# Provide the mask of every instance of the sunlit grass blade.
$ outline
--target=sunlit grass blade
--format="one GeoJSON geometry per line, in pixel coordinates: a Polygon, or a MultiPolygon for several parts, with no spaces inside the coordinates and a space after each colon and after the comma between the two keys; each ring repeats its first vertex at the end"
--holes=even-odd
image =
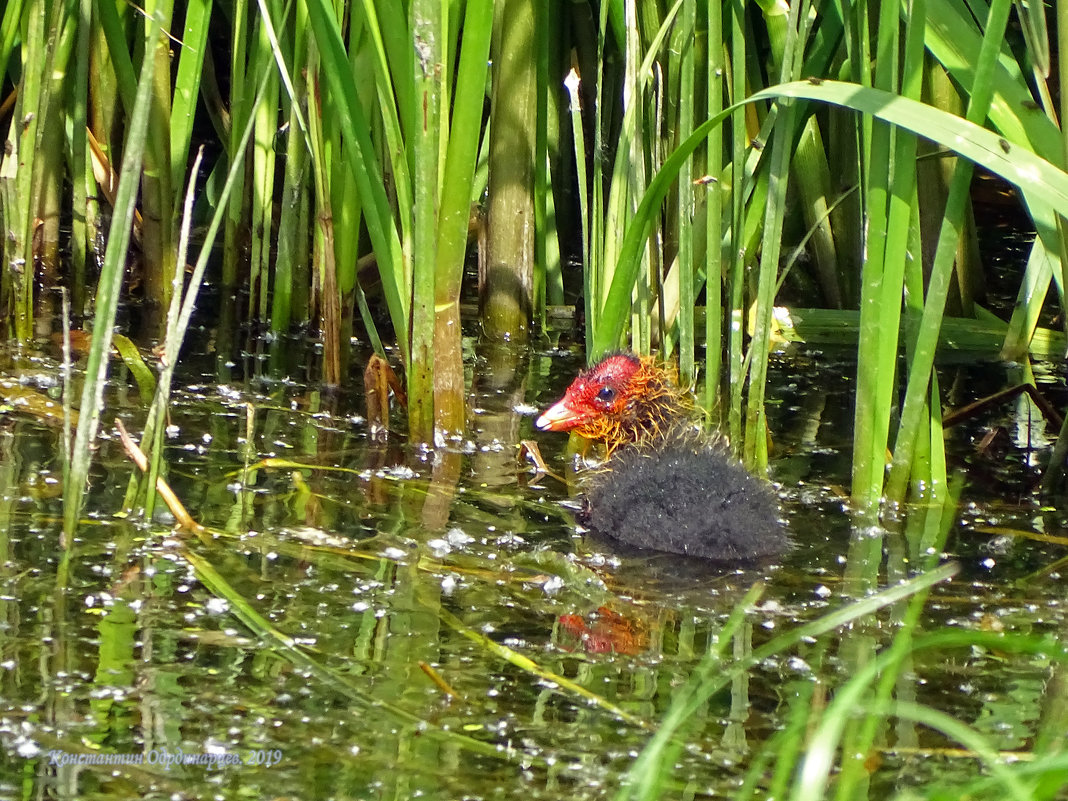
{"type": "MultiPolygon", "coordinates": [[[[867,711],[869,707],[864,700],[870,686],[880,674],[894,676],[898,670],[894,667],[903,657],[902,651],[892,650],[884,652],[864,666],[837,691],[834,698],[823,714],[820,724],[812,733],[802,769],[798,772],[791,797],[797,801],[817,801],[824,798],[841,742],[842,732],[859,710],[867,711]]],[[[909,650],[913,653],[929,649],[938,649],[988,647],[1009,652],[1034,653],[1051,653],[1061,651],[1050,640],[1029,636],[1009,636],[979,632],[963,631],[917,637],[909,650]]],[[[871,707],[872,714],[883,718],[893,710],[887,707],[880,713],[876,707],[871,707]]]]}
{"type": "Polygon", "coordinates": [[[121,21],[116,4],[98,3],[93,6],[102,33],[106,43],[116,81],[119,95],[128,114],[132,115],[137,87],[137,75],[131,55],[127,47],[123,21],[121,21]]]}
{"type": "MultiPolygon", "coordinates": [[[[320,163],[310,175],[311,155],[315,151],[310,124],[303,109],[308,93],[307,72],[315,66],[309,62],[310,37],[306,3],[287,3],[284,8],[268,7],[266,0],[258,0],[262,30],[267,39],[279,80],[285,91],[288,109],[288,132],[277,230],[276,255],[273,263],[270,322],[273,332],[287,331],[294,314],[299,315],[299,321],[306,322],[310,316],[311,259],[308,250],[312,192],[309,184],[314,183],[318,197],[325,198],[326,167],[320,163]],[[284,22],[291,13],[296,17],[284,40],[280,42],[274,22],[275,15],[284,22]]],[[[324,332],[324,366],[328,373],[337,359],[337,352],[328,352],[327,342],[336,350],[336,332],[324,332]]],[[[318,117],[322,105],[311,102],[306,110],[308,116],[318,117]]],[[[265,252],[261,244],[261,265],[266,276],[265,252]]]]}
{"type": "Polygon", "coordinates": [[[142,357],[135,344],[126,336],[119,334],[113,334],[113,346],[137,383],[140,398],[146,405],[151,402],[156,386],[155,376],[142,357]]]}
{"type": "MultiPolygon", "coordinates": [[[[780,306],[781,312],[777,317],[781,336],[788,341],[806,342],[814,346],[825,344],[843,346],[854,345],[858,342],[859,316],[858,311],[796,308],[786,309],[780,306]]],[[[978,307],[979,319],[943,317],[938,346],[944,352],[970,352],[979,357],[991,360],[997,359],[1006,335],[1007,325],[992,314],[978,307]]],[[[1063,333],[1046,328],[1037,328],[1031,339],[1029,351],[1035,358],[1050,360],[1061,357],[1068,342],[1063,333]]]]}
{"type": "Polygon", "coordinates": [[[501,659],[543,681],[551,682],[591,703],[604,709],[620,719],[635,725],[649,727],[648,723],[579,684],[565,677],[546,670],[527,657],[481,633],[466,626],[456,617],[442,607],[438,612],[444,622],[459,633],[501,659]]]}
{"type": "MultiPolygon", "coordinates": [[[[892,641],[879,655],[885,666],[871,681],[870,695],[860,707],[865,711],[856,715],[856,707],[843,706],[838,709],[828,709],[825,721],[832,721],[832,727],[841,723],[834,718],[840,712],[852,716],[852,720],[842,721],[842,755],[835,798],[843,800],[854,797],[869,777],[863,759],[856,756],[870,753],[885,722],[885,716],[871,711],[870,707],[889,703],[898,685],[901,672],[910,669],[908,661],[930,588],[926,588],[910,597],[907,602],[898,604],[892,611],[895,629],[892,641]]],[[[888,572],[888,581],[904,580],[914,566],[935,570],[954,519],[960,488],[955,486],[951,492],[946,490],[943,473],[937,496],[924,499],[928,507],[916,507],[905,523],[927,524],[931,531],[927,549],[911,564],[892,562],[888,572]]],[[[872,656],[865,651],[860,660],[852,660],[862,668],[872,656]]],[[[878,571],[879,560],[873,560],[872,569],[878,571]]],[[[874,573],[867,577],[874,581],[878,578],[874,573]]],[[[937,453],[942,454],[941,441],[937,453]]],[[[892,536],[899,532],[887,532],[892,536]]]]}
{"type": "Polygon", "coordinates": [[[751,469],[760,472],[766,471],[768,455],[768,437],[764,398],[768,357],[772,327],[771,323],[779,261],[791,149],[786,138],[795,111],[792,107],[784,109],[772,143],[772,158],[769,170],[769,193],[763,230],[764,236],[753,306],[753,331],[747,355],[749,364],[746,400],[746,416],[743,445],[744,460],[751,469]]]}
{"type": "MultiPolygon", "coordinates": [[[[1009,142],[1026,146],[1047,160],[1058,160],[1061,152],[1061,136],[1056,126],[1035,104],[1018,65],[1006,50],[999,50],[993,72],[984,79],[985,88],[993,91],[993,100],[989,112],[990,120],[1009,142]]],[[[976,66],[984,38],[971,13],[958,0],[928,0],[928,23],[925,29],[925,45],[962,87],[969,96],[980,88],[977,78],[976,66]]]]}
{"type": "MultiPolygon", "coordinates": [[[[727,686],[734,677],[748,670],[751,666],[784,652],[803,640],[816,637],[869,615],[877,610],[927,590],[931,587],[954,576],[960,567],[954,563],[949,563],[851,603],[818,619],[784,632],[753,651],[746,657],[713,671],[722,656],[718,649],[711,650],[691,677],[687,691],[677,694],[666,715],[664,723],[628,772],[623,788],[615,797],[620,801],[629,798],[655,798],[655,787],[662,778],[646,775],[651,771],[658,772],[662,770],[658,757],[673,736],[677,726],[694,714],[715,693],[727,686]]],[[[740,603],[733,611],[730,621],[743,621],[747,607],[740,603]]]]}
{"type": "Polygon", "coordinates": [[[1056,254],[1050,253],[1045,246],[1045,240],[1041,237],[1036,237],[1031,246],[1027,264],[1020,285],[1002,350],[1001,357],[1007,360],[1015,360],[1027,352],[1037,327],[1052,279],[1060,271],[1055,271],[1055,264],[1059,259],[1056,254]]]}
{"type": "Polygon", "coordinates": [[[207,559],[188,548],[182,548],[181,555],[196,571],[197,577],[212,594],[226,601],[232,614],[254,633],[293,664],[301,666],[327,687],[354,702],[368,713],[386,714],[407,725],[414,725],[427,736],[493,759],[510,760],[516,756],[510,749],[500,749],[494,743],[483,742],[424,720],[396,704],[370,695],[342,672],[323,664],[288,635],[274,626],[250,604],[207,559]]]}
{"type": "MultiPolygon", "coordinates": [[[[1007,47],[1003,46],[997,57],[997,62],[983,89],[993,88],[993,96],[989,111],[989,119],[1009,143],[1025,147],[1053,164],[1062,164],[1065,151],[1065,135],[1055,123],[1056,111],[1036,105],[1021,68],[1007,47]]],[[[976,68],[983,39],[972,12],[957,0],[929,0],[929,21],[925,33],[925,44],[969,95],[976,91],[976,68]]],[[[1021,190],[1040,236],[1049,252],[1061,254],[1060,269],[1053,272],[1063,299],[1068,269],[1068,248],[1063,231],[1053,220],[1052,216],[1035,209],[1024,183],[1021,190]]],[[[1043,81],[1038,83],[1039,95],[1047,104],[1043,81]]],[[[1064,69],[1063,60],[1058,59],[1059,68],[1064,69]]],[[[1062,120],[1065,109],[1061,108],[1062,120]]]]}
{"type": "Polygon", "coordinates": [[[629,769],[622,787],[615,797],[619,801],[630,799],[649,801],[660,798],[673,761],[664,758],[675,742],[677,736],[694,714],[695,708],[706,695],[706,686],[713,681],[715,671],[722,671],[727,658],[727,650],[735,636],[745,623],[745,616],[763,593],[764,587],[759,583],[753,585],[734,607],[708,650],[682,690],[674,695],[673,700],[655,734],[629,769]]]}
{"type": "MultiPolygon", "coordinates": [[[[898,355],[902,294],[915,193],[915,138],[884,123],[865,121],[860,147],[866,159],[861,167],[861,184],[867,212],[863,241],[864,257],[860,285],[860,340],[858,344],[857,397],[855,402],[852,497],[863,506],[875,506],[881,496],[898,355]]],[[[874,63],[873,86],[894,93],[901,84],[895,56],[901,42],[896,9],[888,4],[880,5],[876,46],[879,56],[874,63]]],[[[905,79],[911,79],[913,96],[918,96],[919,84],[908,72],[905,79]]],[[[918,20],[909,29],[923,25],[922,6],[918,20]]],[[[909,50],[910,63],[916,56],[909,50]]]]}
{"type": "Polygon", "coordinates": [[[867,113],[935,141],[993,172],[1022,189],[1029,197],[1047,204],[1061,213],[1068,211],[1068,174],[1042,157],[1023,148],[1014,146],[1002,137],[969,121],[926,105],[878,90],[835,81],[825,81],[817,85],[810,82],[797,82],[768,88],[754,95],[750,101],[779,95],[820,101],[867,113]]]}

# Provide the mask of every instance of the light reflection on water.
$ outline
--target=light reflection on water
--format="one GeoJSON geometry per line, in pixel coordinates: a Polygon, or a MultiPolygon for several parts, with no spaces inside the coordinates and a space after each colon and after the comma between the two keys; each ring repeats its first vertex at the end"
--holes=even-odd
{"type": "MultiPolygon", "coordinates": [[[[3,569],[0,734],[17,770],[0,779],[0,795],[14,795],[22,778],[52,794],[76,797],[282,795],[326,797],[417,796],[491,798],[601,798],[614,787],[740,600],[758,582],[765,588],[726,653],[738,660],[776,635],[913,572],[927,556],[908,528],[854,528],[848,509],[852,366],[832,354],[799,352],[776,358],[769,399],[774,471],[796,547],[777,567],[739,569],[621,551],[576,531],[566,501],[572,490],[547,477],[534,483],[515,457],[519,439],[534,437],[529,411],[553,399],[580,364],[577,354],[535,354],[517,375],[490,359],[474,364],[471,436],[443,453],[414,452],[396,437],[384,445],[368,441],[357,390],[330,394],[309,383],[265,378],[254,355],[232,368],[225,387],[190,374],[173,395],[167,479],[211,537],[177,536],[164,521],[147,525],[115,518],[131,471],[116,441],[105,438],[97,456],[87,520],[78,532],[68,587],[55,586],[60,518],[58,432],[29,417],[11,415],[0,434],[0,548],[3,569]],[[153,763],[122,767],[49,765],[48,752],[156,755],[153,763]],[[243,604],[310,658],[303,662],[250,630],[243,604]],[[182,754],[236,754],[240,765],[169,765],[182,754]],[[233,594],[209,587],[185,557],[183,547],[205,560],[233,594]],[[572,681],[595,697],[581,696],[558,679],[572,681]],[[246,403],[256,409],[249,438],[246,403]]],[[[1064,532],[1063,514],[1039,508],[1031,495],[1032,461],[1011,436],[996,454],[977,454],[973,445],[983,427],[1018,419],[1008,407],[949,435],[954,463],[984,477],[969,483],[947,549],[963,566],[955,581],[936,588],[924,611],[927,627],[1060,633],[1065,625],[1056,572],[1041,573],[1065,553],[1063,544],[1018,536],[1018,530],[1056,536],[1064,532]]],[[[828,691],[892,641],[896,611],[890,609],[756,665],[711,698],[694,719],[672,780],[713,796],[731,793],[763,745],[786,724],[793,700],[828,691]]],[[[899,695],[956,715],[992,738],[1006,752],[1026,747],[1044,705],[1050,665],[1039,658],[975,651],[920,652],[899,695]]],[[[975,763],[938,757],[944,739],[923,727],[903,722],[884,736],[871,778],[871,797],[929,776],[968,775],[975,763]]],[[[988,386],[1001,367],[948,367],[945,386],[988,386]]],[[[139,419],[136,396],[115,384],[108,403],[135,430],[139,419]]],[[[568,461],[563,437],[536,435],[551,466],[562,471],[568,461]]]]}

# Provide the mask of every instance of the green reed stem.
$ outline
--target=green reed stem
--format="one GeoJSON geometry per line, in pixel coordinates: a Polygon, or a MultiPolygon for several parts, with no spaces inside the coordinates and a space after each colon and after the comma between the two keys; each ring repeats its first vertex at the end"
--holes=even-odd
{"type": "Polygon", "coordinates": [[[742,167],[745,163],[746,139],[746,112],[743,106],[735,105],[746,95],[745,76],[746,43],[745,34],[745,4],[740,0],[730,2],[730,33],[731,55],[728,97],[731,103],[731,157],[730,161],[731,203],[728,249],[729,259],[726,265],[729,297],[728,317],[725,322],[728,333],[727,345],[729,404],[727,412],[728,436],[738,454],[742,442],[742,395],[744,386],[743,343],[745,321],[744,286],[745,254],[743,240],[743,231],[745,204],[745,178],[742,167]]]}
{"type": "Polygon", "coordinates": [[[481,125],[488,73],[487,63],[493,29],[494,0],[471,0],[466,5],[454,84],[451,120],[442,123],[443,142],[447,137],[438,200],[440,206],[437,224],[435,279],[435,347],[441,359],[434,374],[435,420],[438,430],[455,434],[463,429],[465,417],[463,367],[461,347],[459,305],[481,131],[481,125]]]}
{"type": "MultiPolygon", "coordinates": [[[[273,272],[274,284],[272,294],[271,327],[276,333],[287,330],[296,312],[303,323],[308,317],[309,254],[307,244],[309,240],[309,191],[310,147],[307,140],[307,125],[301,111],[301,98],[307,96],[307,81],[304,69],[297,69],[291,79],[287,70],[279,69],[280,76],[287,89],[289,108],[289,118],[277,240],[277,253],[273,272]]],[[[295,21],[291,32],[292,62],[294,66],[306,64],[308,52],[307,10],[305,4],[297,3],[295,11],[295,21]]],[[[272,43],[273,49],[282,47],[272,43]]]]}
{"type": "MultiPolygon", "coordinates": [[[[680,170],[677,209],[679,303],[678,326],[680,379],[687,385],[691,384],[695,376],[695,288],[694,267],[696,255],[694,222],[696,213],[692,161],[687,161],[680,170]]],[[[695,118],[695,66],[696,4],[691,0],[685,0],[680,14],[678,28],[681,33],[680,45],[682,49],[680,64],[678,138],[683,139],[692,132],[695,118]]]]}
{"type": "MultiPolygon", "coordinates": [[[[231,48],[230,71],[230,127],[227,148],[228,157],[233,160],[240,134],[251,114],[251,108],[248,87],[249,14],[248,0],[234,0],[230,13],[231,25],[230,42],[231,48]]],[[[244,214],[248,199],[243,185],[245,180],[244,171],[239,174],[237,191],[230,195],[227,206],[227,221],[224,237],[223,258],[221,282],[224,287],[233,288],[237,285],[238,267],[242,259],[243,230],[246,226],[244,214]]]]}
{"type": "Polygon", "coordinates": [[[143,266],[145,295],[150,304],[166,307],[169,303],[173,278],[177,269],[175,247],[175,196],[171,178],[173,167],[170,150],[171,106],[171,43],[169,34],[173,12],[173,1],[157,0],[145,7],[150,13],[145,20],[148,43],[144,57],[156,59],[154,95],[150,125],[151,134],[145,150],[141,193],[143,266]]]}
{"type": "MultiPolygon", "coordinates": [[[[887,497],[892,500],[903,500],[933,368],[942,316],[952,279],[952,271],[973,171],[972,162],[961,159],[956,165],[952,179],[918,333],[901,415],[901,421],[886,491],[887,497]]],[[[984,120],[993,95],[992,84],[989,80],[1001,47],[1011,5],[1010,0],[994,0],[990,6],[983,46],[977,66],[976,85],[970,100],[966,119],[977,124],[984,120]]]]}
{"type": "Polygon", "coordinates": [[[569,105],[577,180],[580,218],[581,248],[584,280],[583,293],[585,315],[587,322],[587,340],[591,341],[592,333],[598,329],[597,316],[599,305],[596,300],[596,293],[599,285],[596,265],[593,260],[592,238],[594,225],[590,207],[590,185],[586,171],[585,141],[581,114],[580,81],[578,74],[572,68],[564,82],[571,101],[569,105]]]}
{"type": "Polygon", "coordinates": [[[20,34],[20,21],[25,0],[11,0],[6,4],[3,14],[0,18],[0,76],[7,74],[8,61],[20,34]]]}
{"type": "Polygon", "coordinates": [[[434,422],[433,389],[435,312],[436,247],[438,216],[438,163],[441,132],[442,65],[445,58],[441,6],[437,0],[413,0],[411,11],[413,41],[420,44],[412,50],[416,109],[421,111],[412,134],[410,147],[413,157],[414,220],[412,305],[411,310],[411,358],[408,370],[409,404],[408,414],[410,436],[414,441],[428,442],[433,440],[434,422]]]}
{"type": "MultiPolygon", "coordinates": [[[[191,0],[186,4],[179,45],[172,45],[178,52],[170,125],[171,185],[176,188],[182,185],[189,153],[195,115],[199,101],[201,80],[204,67],[210,18],[213,8],[213,0],[191,0]]],[[[179,269],[184,269],[184,265],[179,264],[179,269]]]]}
{"type": "Polygon", "coordinates": [[[364,204],[364,219],[383,281],[383,288],[400,349],[407,366],[410,354],[408,327],[410,301],[408,293],[410,283],[405,280],[406,270],[400,238],[392,221],[392,215],[370,133],[370,128],[358,97],[355,83],[344,48],[337,18],[325,0],[308,0],[309,22],[319,49],[323,73],[337,113],[337,121],[352,152],[346,161],[364,204]]]}
{"type": "Polygon", "coordinates": [[[112,333],[125,266],[141,173],[141,165],[147,138],[155,64],[154,58],[144,58],[131,118],[128,127],[120,178],[107,248],[96,295],[96,321],[86,367],[86,377],[79,409],[80,421],[75,437],[69,479],[64,489],[64,533],[73,537],[84,500],[90,460],[90,450],[95,440],[103,404],[103,394],[106,384],[112,333]]]}
{"type": "MultiPolygon", "coordinates": [[[[88,224],[90,196],[95,193],[95,186],[90,183],[93,173],[87,157],[88,97],[90,65],[91,22],[93,5],[92,0],[79,0],[77,36],[72,74],[73,85],[68,108],[71,130],[71,238],[70,297],[66,301],[81,313],[84,309],[86,294],[86,261],[92,246],[88,224]]],[[[4,72],[0,65],[0,76],[4,72]]]]}
{"type": "Polygon", "coordinates": [[[0,178],[3,188],[3,204],[5,211],[5,226],[9,232],[4,241],[5,263],[10,266],[4,269],[4,297],[13,297],[15,337],[21,343],[29,342],[33,334],[33,300],[34,278],[33,236],[36,208],[33,193],[37,164],[37,130],[41,123],[40,114],[46,74],[46,52],[44,14],[30,13],[22,46],[24,68],[13,120],[23,121],[12,133],[9,149],[3,160],[0,178]]]}
{"type": "MultiPolygon", "coordinates": [[[[724,350],[723,327],[723,273],[727,252],[722,245],[724,232],[723,217],[723,128],[717,127],[710,132],[706,149],[705,202],[706,245],[704,254],[706,282],[705,373],[704,406],[710,413],[719,401],[722,357],[724,350]]],[[[710,4],[708,10],[706,92],[707,115],[714,116],[722,110],[725,73],[722,8],[720,4],[710,4]]]]}
{"type": "MultiPolygon", "coordinates": [[[[149,469],[145,476],[145,494],[144,517],[152,520],[156,495],[154,489],[161,470],[164,445],[165,421],[163,417],[169,407],[170,385],[185,329],[179,327],[180,310],[184,275],[184,270],[174,276],[167,313],[164,343],[164,350],[167,356],[150,411],[142,442],[152,442],[149,454],[149,469]]],[[[178,243],[177,263],[184,264],[186,259],[192,222],[197,177],[203,156],[203,146],[195,158],[188,182],[178,243]]],[[[195,276],[187,290],[195,298],[198,292],[201,276],[195,276]]],[[[220,204],[216,209],[216,216],[220,216],[226,204],[220,204]]]]}

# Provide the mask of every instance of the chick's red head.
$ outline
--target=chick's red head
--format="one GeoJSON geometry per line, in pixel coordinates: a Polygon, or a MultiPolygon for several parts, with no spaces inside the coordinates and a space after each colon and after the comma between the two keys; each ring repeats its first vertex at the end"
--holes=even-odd
{"type": "Polygon", "coordinates": [[[577,376],[565,392],[563,397],[543,413],[534,423],[539,429],[547,431],[569,431],[574,430],[588,438],[601,438],[604,434],[605,423],[622,415],[633,397],[632,382],[643,368],[642,360],[630,354],[612,354],[577,376]]]}

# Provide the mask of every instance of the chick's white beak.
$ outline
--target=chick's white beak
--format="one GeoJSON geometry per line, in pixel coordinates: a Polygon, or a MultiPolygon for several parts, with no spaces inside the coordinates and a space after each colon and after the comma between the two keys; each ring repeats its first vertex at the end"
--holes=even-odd
{"type": "Polygon", "coordinates": [[[566,399],[559,401],[540,415],[535,422],[537,428],[544,431],[562,431],[573,427],[582,416],[568,405],[566,399]]]}

